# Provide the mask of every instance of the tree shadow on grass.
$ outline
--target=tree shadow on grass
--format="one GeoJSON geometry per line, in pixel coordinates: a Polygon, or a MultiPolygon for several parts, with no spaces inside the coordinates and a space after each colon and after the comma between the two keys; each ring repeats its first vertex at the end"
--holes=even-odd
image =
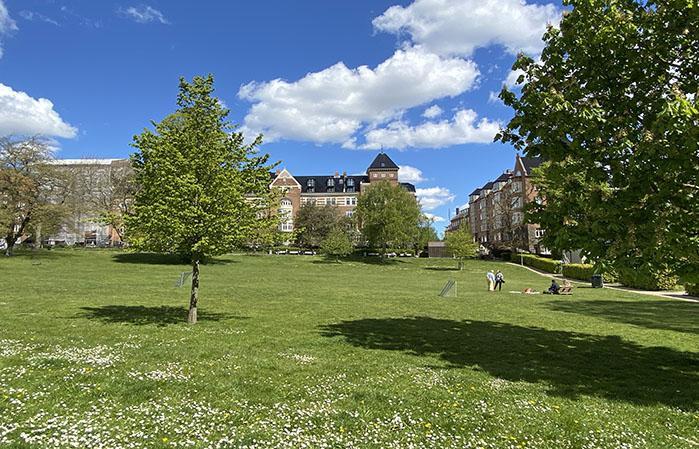
{"type": "MultiPolygon", "coordinates": [[[[165,326],[175,324],[181,324],[186,322],[188,310],[184,307],[162,306],[147,307],[143,306],[115,305],[104,305],[106,306],[88,307],[81,307],[82,312],[77,317],[98,320],[104,323],[111,324],[152,325],[165,326]]],[[[222,313],[212,312],[198,309],[198,320],[203,321],[243,320],[249,318],[222,313]]]]}
{"type": "Polygon", "coordinates": [[[424,269],[426,270],[435,271],[463,271],[458,268],[459,267],[438,266],[433,266],[429,267],[425,267],[424,269]]]}
{"type": "Polygon", "coordinates": [[[449,368],[472,367],[506,380],[548,384],[549,394],[571,398],[588,395],[643,405],[660,404],[695,411],[699,405],[699,354],[679,351],[664,347],[644,347],[616,336],[602,336],[484,321],[459,321],[419,317],[404,318],[366,319],[323,325],[320,332],[327,337],[341,337],[350,344],[361,348],[399,351],[421,357],[436,357],[448,363],[449,368]]]}
{"type": "MultiPolygon", "coordinates": [[[[116,254],[113,257],[114,261],[120,263],[146,264],[151,265],[190,265],[190,261],[184,258],[180,255],[174,254],[146,253],[135,253],[125,252],[116,254]]],[[[226,265],[234,262],[235,261],[213,258],[209,258],[201,262],[204,265],[226,265]]]]}
{"type": "Polygon", "coordinates": [[[699,304],[676,301],[643,300],[631,302],[627,301],[589,300],[587,301],[553,301],[546,304],[551,310],[590,316],[616,322],[621,322],[653,329],[660,329],[699,334],[699,304]]]}

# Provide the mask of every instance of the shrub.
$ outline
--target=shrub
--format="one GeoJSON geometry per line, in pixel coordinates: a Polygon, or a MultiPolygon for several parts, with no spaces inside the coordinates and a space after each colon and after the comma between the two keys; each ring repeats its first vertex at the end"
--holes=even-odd
{"type": "Polygon", "coordinates": [[[541,257],[531,254],[513,253],[511,256],[511,261],[519,264],[521,260],[526,265],[550,273],[560,273],[561,267],[561,262],[557,260],[541,257]]]}
{"type": "MultiPolygon", "coordinates": [[[[586,281],[590,281],[593,274],[595,274],[593,265],[587,264],[564,264],[562,267],[562,273],[564,277],[574,279],[586,281]]],[[[611,272],[605,272],[603,275],[604,282],[610,283],[612,282],[616,282],[616,275],[611,272]]]]}
{"type": "Polygon", "coordinates": [[[687,283],[686,285],[685,283],[685,288],[688,294],[692,296],[695,296],[699,297],[699,284],[695,284],[687,283]]]}
{"type": "Polygon", "coordinates": [[[668,270],[656,270],[645,267],[628,267],[618,268],[619,280],[623,285],[633,288],[648,290],[671,290],[677,285],[678,279],[673,273],[668,270]]]}

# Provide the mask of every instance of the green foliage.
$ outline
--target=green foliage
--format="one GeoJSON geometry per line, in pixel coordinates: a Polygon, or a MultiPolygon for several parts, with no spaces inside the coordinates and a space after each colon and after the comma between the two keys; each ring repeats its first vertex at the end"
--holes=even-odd
{"type": "MultiPolygon", "coordinates": [[[[560,250],[579,249],[592,260],[606,261],[616,266],[651,264],[649,272],[670,269],[688,282],[699,283],[699,151],[699,109],[697,105],[699,85],[699,16],[695,2],[663,0],[656,2],[639,2],[632,0],[570,0],[571,11],[565,14],[559,28],[550,28],[544,37],[546,45],[539,62],[521,55],[513,67],[524,72],[521,96],[504,89],[499,96],[515,110],[515,116],[498,138],[533,156],[542,156],[547,162],[536,171],[535,182],[546,202],[532,207],[530,218],[548,231],[542,241],[547,247],[560,250]]],[[[646,275],[627,273],[626,278],[632,280],[646,275]]]]}
{"type": "Polygon", "coordinates": [[[322,242],[321,245],[322,252],[328,256],[337,259],[341,257],[345,257],[352,253],[353,247],[352,243],[346,232],[338,228],[336,228],[331,230],[322,242]]]}
{"type": "MultiPolygon", "coordinates": [[[[586,281],[590,281],[592,275],[597,273],[594,265],[588,264],[562,264],[562,273],[564,277],[586,281]]],[[[612,283],[617,281],[616,276],[611,272],[604,272],[603,275],[604,282],[612,283]]]]}
{"type": "Polygon", "coordinates": [[[260,155],[255,148],[262,142],[260,136],[250,145],[244,144],[242,134],[235,131],[226,119],[229,111],[223,108],[219,100],[213,97],[213,77],[194,77],[192,83],[181,80],[177,111],[160,122],[154,124],[155,131],[146,130],[134,138],[134,147],[138,150],[131,157],[138,187],[133,214],[127,217],[127,230],[132,246],[138,250],[184,254],[193,260],[228,252],[236,245],[244,242],[261,227],[268,226],[267,210],[270,196],[268,155],[260,155]]]}
{"type": "Polygon", "coordinates": [[[362,236],[369,246],[378,248],[383,255],[388,246],[403,248],[413,248],[418,238],[418,228],[420,221],[421,213],[419,205],[414,196],[399,185],[393,185],[385,180],[377,183],[372,183],[367,190],[363,192],[359,199],[355,213],[361,230],[362,236]]]}
{"type": "Polygon", "coordinates": [[[438,241],[439,239],[438,235],[432,225],[434,221],[430,219],[426,216],[422,215],[418,226],[417,235],[417,240],[415,246],[416,253],[427,248],[428,242],[433,241],[438,241]]]}
{"type": "Polygon", "coordinates": [[[561,261],[537,256],[532,254],[516,253],[511,253],[511,261],[519,264],[522,262],[526,265],[543,271],[556,274],[561,272],[561,268],[562,264],[561,261]]]}
{"type": "Polygon", "coordinates": [[[678,277],[673,274],[669,269],[657,269],[649,264],[644,264],[636,267],[628,267],[618,268],[619,281],[626,286],[646,290],[672,290],[678,284],[678,277]]]}
{"type": "Polygon", "coordinates": [[[474,238],[469,229],[463,226],[455,231],[446,233],[445,240],[447,249],[451,255],[460,260],[459,267],[461,268],[463,259],[475,257],[479,247],[478,243],[474,242],[474,238]]]}
{"type": "Polygon", "coordinates": [[[689,284],[685,284],[685,288],[688,294],[694,296],[699,297],[699,284],[691,284],[687,283],[689,284]]]}
{"type": "Polygon", "coordinates": [[[296,241],[299,246],[310,248],[318,248],[334,228],[338,225],[340,218],[339,208],[331,205],[319,206],[313,203],[307,203],[300,206],[294,221],[295,228],[298,230],[296,237],[296,241]]]}

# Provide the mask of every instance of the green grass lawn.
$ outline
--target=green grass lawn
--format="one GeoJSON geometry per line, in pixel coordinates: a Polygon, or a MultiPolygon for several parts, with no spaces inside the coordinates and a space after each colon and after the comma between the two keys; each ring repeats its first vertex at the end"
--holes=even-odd
{"type": "Polygon", "coordinates": [[[651,298],[624,292],[577,287],[572,297],[507,293],[529,287],[542,290],[550,283],[544,278],[514,265],[472,261],[461,271],[452,271],[453,261],[400,260],[384,264],[360,262],[329,263],[320,258],[297,256],[231,256],[203,266],[199,325],[185,325],[188,288],[175,288],[176,279],[189,268],[165,258],[103,251],[64,250],[0,260],[0,448],[154,448],[177,447],[216,448],[320,447],[440,448],[699,448],[699,304],[651,298]],[[501,267],[507,279],[503,292],[486,292],[485,270],[501,267]],[[448,278],[458,281],[458,298],[439,298],[438,293],[448,278]]]}

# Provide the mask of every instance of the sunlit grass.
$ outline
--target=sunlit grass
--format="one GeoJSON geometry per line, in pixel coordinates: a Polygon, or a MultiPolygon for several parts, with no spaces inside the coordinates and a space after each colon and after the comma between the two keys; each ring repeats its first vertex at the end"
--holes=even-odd
{"type": "Polygon", "coordinates": [[[453,271],[454,261],[403,259],[384,264],[354,261],[337,264],[306,256],[229,256],[202,267],[200,322],[195,327],[185,324],[188,289],[174,287],[180,273],[189,269],[175,259],[110,252],[65,250],[0,259],[0,447],[150,448],[155,447],[251,447],[616,448],[695,448],[699,443],[699,318],[697,304],[649,298],[630,293],[578,287],[572,297],[508,293],[530,287],[542,291],[549,281],[520,267],[470,260],[463,271],[453,271]],[[507,282],[502,292],[486,292],[485,272],[491,267],[503,269],[507,282]],[[448,278],[458,281],[458,298],[441,298],[437,295],[448,278]]]}

